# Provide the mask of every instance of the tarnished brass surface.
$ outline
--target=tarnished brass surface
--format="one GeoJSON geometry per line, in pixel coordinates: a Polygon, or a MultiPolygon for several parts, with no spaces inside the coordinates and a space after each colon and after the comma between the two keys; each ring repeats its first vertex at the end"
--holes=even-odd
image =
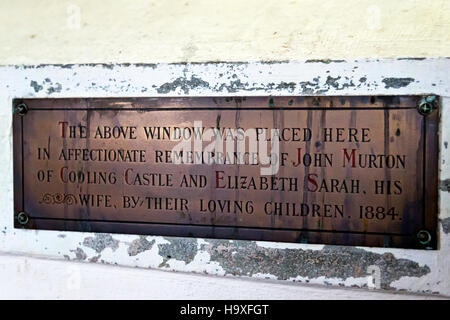
{"type": "MultiPolygon", "coordinates": [[[[419,96],[400,96],[366,97],[276,97],[216,98],[28,99],[13,102],[21,109],[14,116],[15,226],[19,228],[87,231],[295,242],[416,248],[436,248],[438,127],[439,109],[423,116],[417,109],[419,96]],[[214,128],[225,134],[243,132],[253,128],[270,149],[270,132],[279,128],[279,170],[273,175],[261,175],[261,168],[270,164],[172,163],[171,150],[181,141],[168,138],[192,131],[196,121],[201,121],[201,129],[214,128]]],[[[211,142],[203,141],[203,157],[211,142]]]]}

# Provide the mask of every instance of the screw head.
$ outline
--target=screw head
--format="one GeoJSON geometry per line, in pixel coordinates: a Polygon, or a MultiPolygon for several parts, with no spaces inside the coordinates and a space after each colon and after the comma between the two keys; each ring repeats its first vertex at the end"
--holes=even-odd
{"type": "Polygon", "coordinates": [[[420,230],[417,234],[417,238],[421,245],[426,245],[430,243],[432,238],[430,233],[426,230],[420,230]]]}
{"type": "Polygon", "coordinates": [[[15,112],[21,116],[23,116],[28,112],[28,108],[26,104],[24,103],[19,103],[15,108],[15,112]]]}
{"type": "Polygon", "coordinates": [[[419,113],[425,116],[431,114],[437,107],[438,100],[436,96],[432,95],[428,96],[426,96],[420,99],[418,103],[417,108],[419,113]]]}
{"type": "Polygon", "coordinates": [[[17,215],[17,219],[19,223],[19,224],[24,225],[26,225],[28,223],[29,219],[26,213],[25,212],[21,212],[17,215]]]}

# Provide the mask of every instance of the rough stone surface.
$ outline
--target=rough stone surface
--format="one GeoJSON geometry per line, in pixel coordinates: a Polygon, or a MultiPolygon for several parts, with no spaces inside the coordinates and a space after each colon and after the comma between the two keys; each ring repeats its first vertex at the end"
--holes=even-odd
{"type": "Polygon", "coordinates": [[[184,239],[182,238],[164,238],[171,243],[167,244],[158,244],[159,249],[159,253],[163,258],[164,262],[170,259],[174,259],[178,260],[183,261],[187,264],[191,262],[194,258],[197,252],[197,240],[189,238],[184,239]]]}
{"type": "Polygon", "coordinates": [[[412,78],[386,78],[382,80],[385,85],[385,88],[399,88],[408,86],[410,83],[414,81],[414,79],[412,78]]]}
{"type": "Polygon", "coordinates": [[[160,93],[166,93],[173,92],[179,89],[181,89],[182,90],[184,94],[188,94],[190,89],[194,89],[196,88],[203,87],[207,88],[209,87],[209,83],[201,79],[194,76],[190,76],[192,77],[190,79],[182,78],[180,77],[175,80],[172,82],[163,84],[157,88],[157,92],[160,93]]]}
{"type": "Polygon", "coordinates": [[[212,240],[208,240],[209,245],[204,246],[211,256],[211,261],[217,261],[229,274],[252,276],[257,273],[270,274],[282,280],[299,277],[310,279],[322,277],[346,280],[351,277],[358,278],[367,276],[368,267],[374,265],[381,268],[381,286],[386,289],[390,288],[390,283],[404,276],[419,277],[431,272],[428,266],[421,267],[415,262],[404,259],[397,259],[390,253],[379,254],[352,247],[326,246],[321,250],[311,250],[262,248],[257,246],[254,242],[212,240]]]}
{"type": "Polygon", "coordinates": [[[145,252],[146,250],[150,250],[155,242],[154,240],[150,241],[147,240],[145,236],[140,236],[140,237],[132,242],[127,249],[129,256],[135,256],[142,252],[145,252]]]}
{"type": "Polygon", "coordinates": [[[83,244],[85,246],[94,249],[97,253],[101,253],[104,249],[109,248],[110,248],[114,251],[118,248],[119,244],[119,241],[115,240],[111,235],[107,234],[95,234],[95,236],[93,237],[88,237],[84,239],[83,244]]]}
{"type": "Polygon", "coordinates": [[[450,192],[450,179],[445,179],[447,180],[441,180],[440,183],[440,189],[441,191],[450,192]]]}
{"type": "Polygon", "coordinates": [[[43,89],[43,87],[37,83],[38,82],[32,80],[31,82],[30,80],[30,86],[35,90],[33,91],[38,92],[43,89]]]}
{"type": "Polygon", "coordinates": [[[441,220],[441,222],[443,229],[444,233],[446,233],[446,234],[450,233],[450,216],[449,218],[445,218],[441,220]]]}

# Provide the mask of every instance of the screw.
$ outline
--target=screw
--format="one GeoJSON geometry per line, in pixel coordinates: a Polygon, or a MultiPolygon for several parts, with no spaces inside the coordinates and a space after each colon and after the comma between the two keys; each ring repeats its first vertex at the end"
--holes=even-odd
{"type": "Polygon", "coordinates": [[[308,242],[308,237],[307,235],[303,233],[302,235],[301,233],[300,239],[300,243],[307,244],[308,242]]]}
{"type": "Polygon", "coordinates": [[[430,233],[428,231],[424,230],[420,230],[417,234],[418,241],[423,245],[426,245],[430,243],[432,238],[430,233]]]}
{"type": "Polygon", "coordinates": [[[21,212],[17,215],[17,219],[19,223],[19,224],[24,225],[26,225],[28,223],[29,219],[26,213],[25,212],[21,212]]]}
{"type": "Polygon", "coordinates": [[[17,112],[20,116],[24,116],[28,111],[28,108],[26,104],[25,103],[22,103],[18,104],[15,108],[15,112],[17,112]]]}
{"type": "Polygon", "coordinates": [[[436,109],[438,107],[437,102],[438,104],[438,100],[436,96],[432,95],[428,96],[426,96],[421,98],[418,103],[417,107],[418,111],[420,114],[425,116],[431,114],[435,108],[436,109]]]}

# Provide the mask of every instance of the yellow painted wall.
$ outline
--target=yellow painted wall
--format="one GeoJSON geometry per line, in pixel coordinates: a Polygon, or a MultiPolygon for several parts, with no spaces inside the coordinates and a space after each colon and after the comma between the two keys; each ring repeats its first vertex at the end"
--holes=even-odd
{"type": "Polygon", "coordinates": [[[0,0],[0,64],[74,63],[175,62],[334,59],[415,57],[435,57],[450,56],[450,0],[287,0],[163,0],[155,1],[133,0],[0,0]]]}

